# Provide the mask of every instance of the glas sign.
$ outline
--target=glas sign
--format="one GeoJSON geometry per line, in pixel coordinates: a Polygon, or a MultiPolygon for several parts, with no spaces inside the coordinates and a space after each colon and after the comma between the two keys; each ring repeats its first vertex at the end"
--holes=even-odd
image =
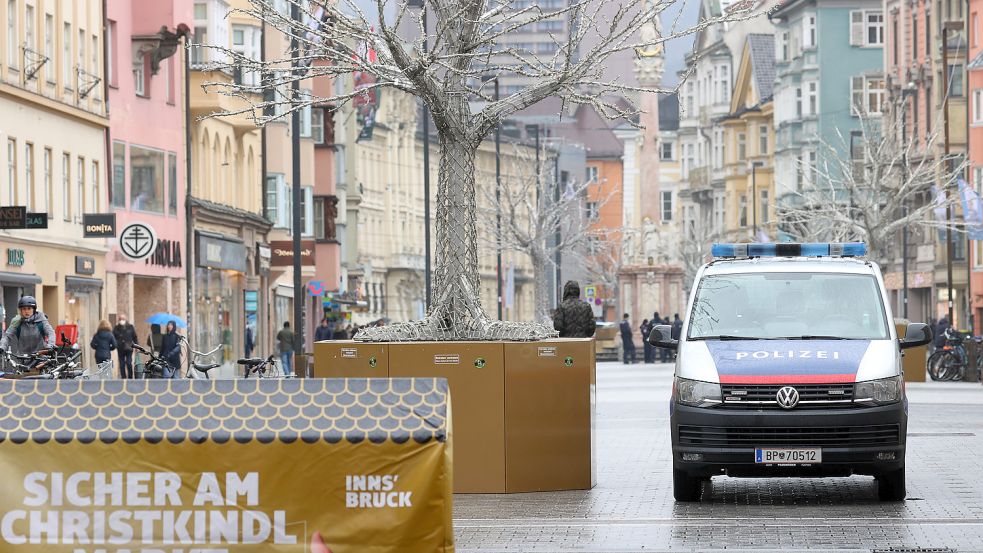
{"type": "Polygon", "coordinates": [[[244,291],[244,311],[248,313],[254,312],[258,312],[259,295],[258,291],[244,291]]]}
{"type": "Polygon", "coordinates": [[[7,251],[7,255],[6,259],[7,265],[12,266],[20,267],[24,265],[25,261],[25,251],[21,249],[16,249],[8,248],[7,251]]]}

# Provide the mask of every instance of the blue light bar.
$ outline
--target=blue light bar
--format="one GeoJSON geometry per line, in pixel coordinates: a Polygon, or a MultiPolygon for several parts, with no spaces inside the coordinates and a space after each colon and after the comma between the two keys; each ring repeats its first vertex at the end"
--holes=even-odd
{"type": "Polygon", "coordinates": [[[711,255],[716,258],[771,257],[858,257],[866,255],[866,245],[861,242],[852,242],[848,243],[758,243],[736,244],[712,244],[711,255]]]}

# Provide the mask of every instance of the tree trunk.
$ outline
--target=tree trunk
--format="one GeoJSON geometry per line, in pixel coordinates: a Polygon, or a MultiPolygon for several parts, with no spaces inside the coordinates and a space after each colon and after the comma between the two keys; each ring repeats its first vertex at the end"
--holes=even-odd
{"type": "Polygon", "coordinates": [[[549,276],[547,258],[546,253],[534,247],[529,253],[533,267],[534,289],[534,320],[539,322],[552,324],[549,312],[549,299],[551,291],[549,284],[549,276]]]}
{"type": "MultiPolygon", "coordinates": [[[[557,336],[551,326],[534,323],[502,322],[488,318],[480,303],[480,277],[478,268],[477,217],[475,175],[475,157],[480,140],[467,133],[454,132],[443,125],[438,125],[438,138],[440,149],[439,173],[434,225],[436,232],[433,304],[424,320],[363,329],[355,338],[359,340],[372,341],[481,340],[534,340],[557,336]]],[[[537,277],[537,287],[546,279],[537,277]]]]}

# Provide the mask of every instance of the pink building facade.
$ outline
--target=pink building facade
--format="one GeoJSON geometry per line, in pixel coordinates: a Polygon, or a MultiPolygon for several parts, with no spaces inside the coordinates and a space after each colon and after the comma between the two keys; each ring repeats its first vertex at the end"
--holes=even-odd
{"type": "MultiPolygon", "coordinates": [[[[345,156],[335,156],[333,113],[334,106],[324,105],[313,108],[312,118],[315,123],[313,132],[314,156],[315,262],[315,279],[327,283],[327,290],[331,292],[344,292],[341,286],[341,247],[336,224],[345,221],[339,213],[339,207],[344,205],[338,196],[337,185],[344,169],[336,164],[345,156]]],[[[321,318],[325,317],[337,324],[347,324],[350,320],[350,314],[346,319],[347,306],[333,300],[337,295],[332,294],[316,299],[321,301],[320,309],[316,304],[310,321],[316,325],[321,318]]],[[[333,96],[334,80],[325,77],[313,80],[314,95],[325,98],[333,96]]]]}
{"type": "Polygon", "coordinates": [[[153,228],[158,239],[157,250],[146,260],[132,261],[123,255],[116,239],[107,255],[107,305],[111,320],[125,314],[136,327],[139,340],[145,343],[150,329],[145,319],[156,312],[167,312],[186,318],[185,237],[186,152],[185,148],[184,41],[180,35],[194,22],[193,3],[180,0],[156,0],[152,1],[108,0],[106,17],[107,79],[110,114],[109,151],[112,160],[109,205],[116,218],[116,235],[131,222],[142,222],[153,228]]]}
{"type": "MultiPolygon", "coordinates": [[[[980,19],[983,15],[983,0],[969,0],[968,73],[969,102],[968,161],[972,183],[978,192],[983,192],[983,37],[980,19]]],[[[975,241],[971,253],[972,266],[971,281],[974,333],[979,333],[983,327],[983,242],[975,241]]]]}

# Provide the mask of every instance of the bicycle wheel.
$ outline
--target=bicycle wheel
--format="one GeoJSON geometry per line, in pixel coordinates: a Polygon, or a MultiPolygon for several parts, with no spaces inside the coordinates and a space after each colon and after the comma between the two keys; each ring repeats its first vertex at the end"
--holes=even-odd
{"type": "Polygon", "coordinates": [[[927,370],[930,378],[934,381],[939,381],[940,379],[939,375],[940,363],[945,352],[942,350],[938,350],[929,357],[927,361],[927,370]]]}
{"type": "Polygon", "coordinates": [[[940,381],[951,381],[957,378],[963,365],[962,361],[958,355],[953,351],[946,351],[939,362],[938,376],[940,381]]]}

